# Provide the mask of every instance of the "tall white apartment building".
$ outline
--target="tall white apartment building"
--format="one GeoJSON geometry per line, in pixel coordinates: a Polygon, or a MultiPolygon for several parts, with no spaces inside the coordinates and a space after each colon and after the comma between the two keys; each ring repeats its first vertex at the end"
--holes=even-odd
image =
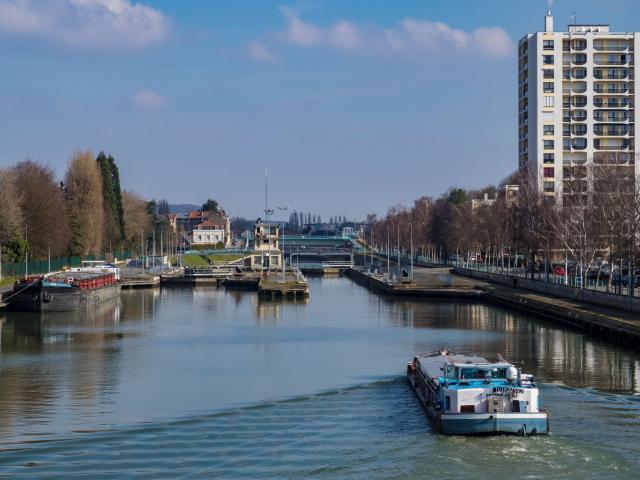
{"type": "Polygon", "coordinates": [[[561,200],[574,193],[583,192],[589,187],[586,165],[592,162],[603,164],[611,163],[612,159],[634,168],[637,176],[640,171],[634,163],[639,124],[636,120],[635,98],[640,94],[635,79],[635,53],[640,47],[640,35],[633,32],[610,32],[609,25],[569,25],[567,32],[554,32],[553,19],[550,11],[545,15],[545,31],[527,34],[519,41],[518,54],[519,167],[533,171],[545,196],[556,196],[561,200]]]}

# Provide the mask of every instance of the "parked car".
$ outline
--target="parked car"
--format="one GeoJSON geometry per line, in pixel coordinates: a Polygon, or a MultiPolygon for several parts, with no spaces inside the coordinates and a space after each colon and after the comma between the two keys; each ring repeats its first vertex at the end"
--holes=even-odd
{"type": "Polygon", "coordinates": [[[565,267],[562,265],[555,265],[553,268],[553,274],[563,276],[567,273],[566,272],[565,267]]]}
{"type": "MultiPolygon", "coordinates": [[[[611,282],[615,285],[629,286],[629,271],[624,268],[621,272],[617,267],[611,276],[611,282]]],[[[632,279],[634,286],[637,287],[640,285],[640,271],[635,271],[637,272],[632,272],[633,278],[632,279]]]]}

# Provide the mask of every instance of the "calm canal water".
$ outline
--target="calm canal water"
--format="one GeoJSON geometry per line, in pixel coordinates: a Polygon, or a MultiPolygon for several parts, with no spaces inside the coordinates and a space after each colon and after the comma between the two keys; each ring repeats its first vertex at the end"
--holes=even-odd
{"type": "Polygon", "coordinates": [[[71,478],[85,474],[91,478],[145,477],[150,478],[407,478],[494,479],[506,476],[533,479],[638,478],[640,467],[640,357],[633,352],[536,319],[484,304],[386,300],[342,278],[311,279],[311,297],[306,303],[259,301],[254,293],[208,288],[124,292],[118,304],[105,305],[88,315],[68,314],[54,315],[0,314],[0,474],[9,476],[71,478]],[[513,361],[522,361],[541,383],[543,403],[552,411],[552,435],[545,437],[456,438],[436,435],[404,380],[404,367],[414,354],[430,352],[440,347],[492,356],[498,351],[513,361]]]}

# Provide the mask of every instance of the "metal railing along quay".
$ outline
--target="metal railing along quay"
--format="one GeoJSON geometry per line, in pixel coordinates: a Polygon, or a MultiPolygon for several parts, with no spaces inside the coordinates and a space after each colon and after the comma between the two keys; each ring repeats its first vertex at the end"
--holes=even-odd
{"type": "MultiPolygon", "coordinates": [[[[538,271],[532,272],[526,268],[520,267],[496,265],[487,265],[473,262],[459,261],[451,261],[447,264],[452,267],[464,268],[469,270],[516,278],[520,278],[543,283],[566,286],[581,289],[591,290],[614,295],[627,296],[635,297],[640,295],[640,285],[637,284],[629,286],[629,282],[628,277],[624,276],[619,280],[614,280],[607,276],[596,276],[596,278],[590,278],[588,272],[582,277],[570,274],[566,275],[561,275],[550,272],[538,271]]],[[[631,283],[635,281],[632,278],[631,283]]]]}

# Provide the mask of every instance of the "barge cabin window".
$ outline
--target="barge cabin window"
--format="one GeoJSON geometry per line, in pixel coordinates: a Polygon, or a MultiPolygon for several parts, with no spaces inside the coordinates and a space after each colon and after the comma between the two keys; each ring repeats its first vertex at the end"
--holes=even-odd
{"type": "Polygon", "coordinates": [[[461,380],[482,380],[488,377],[495,379],[506,379],[507,368],[497,368],[493,367],[481,368],[460,368],[459,369],[457,378],[461,380]]]}

